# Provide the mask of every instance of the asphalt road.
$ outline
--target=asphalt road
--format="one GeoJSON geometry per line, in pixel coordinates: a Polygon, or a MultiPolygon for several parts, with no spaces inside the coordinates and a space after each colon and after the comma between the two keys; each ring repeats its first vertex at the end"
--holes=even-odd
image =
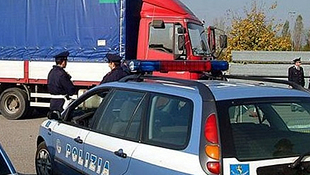
{"type": "Polygon", "coordinates": [[[3,147],[10,158],[16,169],[18,173],[25,175],[32,175],[36,174],[35,169],[35,164],[36,140],[38,133],[40,124],[47,118],[39,114],[33,114],[33,118],[29,119],[15,120],[8,120],[1,115],[0,116],[0,142],[3,147]]]}

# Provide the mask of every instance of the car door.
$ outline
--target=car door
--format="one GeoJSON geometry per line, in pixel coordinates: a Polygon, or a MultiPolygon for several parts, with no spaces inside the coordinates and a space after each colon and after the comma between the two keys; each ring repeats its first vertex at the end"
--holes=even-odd
{"type": "Polygon", "coordinates": [[[54,129],[53,137],[56,148],[55,155],[55,162],[57,162],[58,169],[66,169],[66,171],[70,170],[73,173],[80,171],[82,171],[83,166],[81,165],[80,164],[79,159],[81,152],[83,149],[83,140],[85,140],[86,136],[89,132],[88,130],[83,129],[70,125],[66,123],[59,123],[61,124],[55,126],[54,129]]]}
{"type": "Polygon", "coordinates": [[[62,173],[64,170],[66,174],[70,174],[79,173],[83,171],[83,167],[87,165],[86,158],[87,160],[87,155],[83,151],[84,144],[86,137],[89,133],[90,126],[93,120],[94,113],[98,108],[101,103],[104,103],[103,100],[109,89],[105,90],[97,91],[92,91],[85,93],[83,97],[76,100],[73,104],[68,107],[64,113],[64,121],[55,126],[53,130],[53,134],[54,144],[56,148],[55,155],[55,160],[58,164],[58,169],[62,169],[62,173]]]}
{"type": "MultiPolygon", "coordinates": [[[[126,174],[145,174],[149,175],[164,174],[201,174],[202,170],[199,161],[198,155],[190,151],[186,150],[189,144],[191,134],[197,137],[193,139],[199,140],[197,133],[191,133],[193,110],[193,101],[189,99],[177,96],[158,93],[149,93],[148,102],[148,108],[144,114],[144,125],[141,142],[134,152],[128,169],[126,174]],[[190,165],[191,168],[185,168],[190,165]]],[[[193,147],[197,146],[199,142],[195,142],[193,147]]]]}
{"type": "Polygon", "coordinates": [[[84,160],[88,162],[87,166],[84,166],[84,172],[88,174],[124,174],[126,171],[132,154],[138,145],[141,117],[144,106],[143,100],[146,93],[122,90],[114,90],[111,94],[104,107],[97,110],[95,114],[96,118],[93,129],[87,136],[85,141],[84,152],[88,157],[84,160]]]}

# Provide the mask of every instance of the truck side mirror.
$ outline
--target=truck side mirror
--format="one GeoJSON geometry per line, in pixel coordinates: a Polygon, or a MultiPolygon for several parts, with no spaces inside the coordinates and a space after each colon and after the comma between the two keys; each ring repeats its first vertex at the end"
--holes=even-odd
{"type": "Polygon", "coordinates": [[[185,38],[186,28],[181,25],[182,24],[176,23],[178,24],[175,24],[175,41],[174,40],[175,44],[174,53],[176,61],[177,60],[185,60],[186,58],[185,40],[185,38]]]}
{"type": "Polygon", "coordinates": [[[151,26],[155,28],[156,30],[157,28],[161,29],[165,28],[165,24],[163,20],[153,20],[151,26]]]}
{"type": "Polygon", "coordinates": [[[220,48],[223,48],[221,49],[226,48],[227,48],[227,35],[221,35],[219,36],[220,48]]]}
{"type": "Polygon", "coordinates": [[[178,35],[178,50],[180,50],[180,51],[184,49],[185,40],[185,36],[183,35],[178,35]]]}
{"type": "Polygon", "coordinates": [[[186,33],[186,29],[183,27],[178,27],[177,30],[178,34],[185,34],[186,33]]]}

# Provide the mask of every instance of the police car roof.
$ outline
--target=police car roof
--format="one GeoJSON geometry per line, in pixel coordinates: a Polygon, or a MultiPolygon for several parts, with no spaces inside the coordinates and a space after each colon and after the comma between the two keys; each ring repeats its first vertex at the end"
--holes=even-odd
{"type": "MultiPolygon", "coordinates": [[[[298,90],[280,87],[264,86],[251,84],[241,83],[236,83],[224,81],[210,80],[204,81],[198,81],[208,87],[217,101],[233,99],[253,98],[274,97],[310,97],[310,93],[305,91],[298,90]]],[[[181,96],[187,96],[187,97],[191,96],[193,97],[200,94],[198,90],[195,86],[187,86],[165,83],[161,83],[139,82],[110,82],[112,83],[104,83],[108,86],[112,86],[114,87],[135,89],[145,91],[149,91],[166,93],[171,94],[177,94],[181,96]],[[124,87],[124,83],[127,85],[124,87]]]]}
{"type": "Polygon", "coordinates": [[[167,84],[163,83],[143,82],[137,82],[131,81],[129,82],[112,82],[104,83],[100,86],[108,86],[122,88],[126,88],[144,91],[149,91],[161,93],[173,94],[181,96],[188,97],[192,96],[194,98],[198,96],[199,94],[198,89],[194,87],[183,86],[181,85],[167,84]],[[177,87],[177,91],[176,89],[177,87]]]}
{"type": "Polygon", "coordinates": [[[242,83],[219,81],[205,81],[204,84],[209,87],[213,94],[216,100],[240,99],[245,98],[254,98],[275,97],[310,97],[310,93],[308,92],[294,89],[290,89],[286,87],[277,87],[265,85],[242,83]]]}

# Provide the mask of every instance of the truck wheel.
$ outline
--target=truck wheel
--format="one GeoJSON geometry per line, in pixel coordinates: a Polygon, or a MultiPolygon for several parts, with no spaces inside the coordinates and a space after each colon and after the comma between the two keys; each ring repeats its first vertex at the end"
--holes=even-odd
{"type": "Polygon", "coordinates": [[[10,120],[13,120],[21,118],[27,115],[27,114],[29,110],[29,101],[28,101],[26,92],[18,88],[11,88],[6,90],[1,94],[0,99],[0,111],[2,115],[6,118],[10,120]]]}
{"type": "Polygon", "coordinates": [[[38,145],[36,153],[35,162],[36,171],[37,175],[52,175],[52,166],[51,157],[46,145],[45,142],[42,142],[38,145]]]}

